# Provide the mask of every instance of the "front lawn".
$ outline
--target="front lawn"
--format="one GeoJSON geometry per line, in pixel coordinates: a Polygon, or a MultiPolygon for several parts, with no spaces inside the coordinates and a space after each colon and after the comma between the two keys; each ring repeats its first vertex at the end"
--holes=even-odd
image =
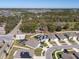
{"type": "Polygon", "coordinates": [[[36,56],[41,56],[42,48],[36,48],[38,49],[34,49],[36,50],[34,51],[36,56]]]}

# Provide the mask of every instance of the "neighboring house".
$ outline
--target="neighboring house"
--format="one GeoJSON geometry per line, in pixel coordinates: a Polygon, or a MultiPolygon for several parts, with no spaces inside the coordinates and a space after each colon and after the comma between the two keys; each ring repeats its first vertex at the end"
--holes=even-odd
{"type": "Polygon", "coordinates": [[[61,40],[67,40],[67,39],[64,35],[63,33],[57,33],[55,34],[58,39],[61,40]]]}
{"type": "Polygon", "coordinates": [[[76,59],[74,55],[67,53],[63,53],[62,58],[63,59],[76,59]]]}
{"type": "Polygon", "coordinates": [[[76,32],[68,32],[63,34],[69,39],[77,39],[77,37],[76,32]]]}
{"type": "Polygon", "coordinates": [[[25,41],[25,45],[35,49],[36,47],[37,49],[40,45],[40,42],[37,40],[27,40],[29,41],[25,41]]]}
{"type": "Polygon", "coordinates": [[[74,50],[73,55],[77,58],[75,59],[79,59],[79,52],[75,52],[74,50]]]}
{"type": "Polygon", "coordinates": [[[48,41],[49,39],[48,35],[37,35],[37,39],[41,42],[48,41]]]}
{"type": "Polygon", "coordinates": [[[57,40],[59,39],[54,35],[56,34],[51,34],[49,35],[48,35],[50,40],[52,41],[57,40]]]}
{"type": "Polygon", "coordinates": [[[12,59],[33,59],[33,55],[31,51],[24,49],[19,49],[16,51],[15,52],[13,56],[14,58],[12,59]]]}
{"type": "Polygon", "coordinates": [[[27,35],[23,34],[16,34],[15,39],[17,40],[21,40],[25,39],[25,36],[27,35]]]}

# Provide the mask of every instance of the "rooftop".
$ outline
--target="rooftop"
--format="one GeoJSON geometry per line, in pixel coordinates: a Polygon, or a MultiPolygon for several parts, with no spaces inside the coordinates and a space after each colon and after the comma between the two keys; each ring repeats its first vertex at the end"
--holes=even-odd
{"type": "Polygon", "coordinates": [[[65,39],[67,38],[63,35],[65,34],[60,33],[56,33],[58,34],[54,34],[59,38],[57,39],[65,39]]]}
{"type": "Polygon", "coordinates": [[[29,40],[25,42],[25,44],[31,47],[35,48],[41,43],[39,41],[35,40],[29,40]]]}
{"type": "Polygon", "coordinates": [[[48,35],[50,39],[56,39],[58,38],[54,35],[56,34],[50,34],[52,35],[48,35]]]}
{"type": "Polygon", "coordinates": [[[76,32],[66,32],[68,33],[64,33],[67,37],[71,37],[76,36],[76,32]]]}
{"type": "Polygon", "coordinates": [[[32,54],[29,50],[23,49],[17,49],[19,50],[15,51],[14,57],[15,59],[17,58],[21,59],[19,58],[31,59],[32,59],[32,54]]]}
{"type": "Polygon", "coordinates": [[[65,52],[62,56],[62,59],[76,59],[74,56],[74,55],[66,53],[65,52]]]}

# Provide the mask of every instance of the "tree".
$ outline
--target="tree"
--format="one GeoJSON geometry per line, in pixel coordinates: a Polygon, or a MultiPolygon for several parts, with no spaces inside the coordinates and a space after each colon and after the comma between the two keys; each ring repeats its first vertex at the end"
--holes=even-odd
{"type": "Polygon", "coordinates": [[[31,32],[35,32],[35,29],[37,29],[37,24],[32,22],[33,23],[23,23],[20,28],[21,31],[24,32],[29,32],[27,33],[31,32]]]}
{"type": "Polygon", "coordinates": [[[69,23],[66,23],[63,27],[63,29],[68,29],[69,27],[69,23]]]}
{"type": "Polygon", "coordinates": [[[61,26],[56,26],[56,31],[61,31],[62,30],[61,26]]]}
{"type": "Polygon", "coordinates": [[[79,30],[79,23],[75,23],[74,28],[74,30],[79,30]]]}
{"type": "Polygon", "coordinates": [[[50,24],[47,24],[48,30],[50,32],[54,32],[56,29],[56,25],[52,23],[48,23],[50,24]]]}

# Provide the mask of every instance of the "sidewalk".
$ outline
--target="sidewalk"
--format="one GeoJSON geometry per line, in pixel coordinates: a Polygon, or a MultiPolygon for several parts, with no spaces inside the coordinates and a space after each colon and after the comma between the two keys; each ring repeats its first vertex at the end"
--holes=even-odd
{"type": "Polygon", "coordinates": [[[13,47],[24,49],[30,49],[28,48],[27,48],[19,46],[13,45],[13,47]]]}
{"type": "Polygon", "coordinates": [[[46,57],[44,56],[34,56],[33,59],[46,59],[46,57]]]}

